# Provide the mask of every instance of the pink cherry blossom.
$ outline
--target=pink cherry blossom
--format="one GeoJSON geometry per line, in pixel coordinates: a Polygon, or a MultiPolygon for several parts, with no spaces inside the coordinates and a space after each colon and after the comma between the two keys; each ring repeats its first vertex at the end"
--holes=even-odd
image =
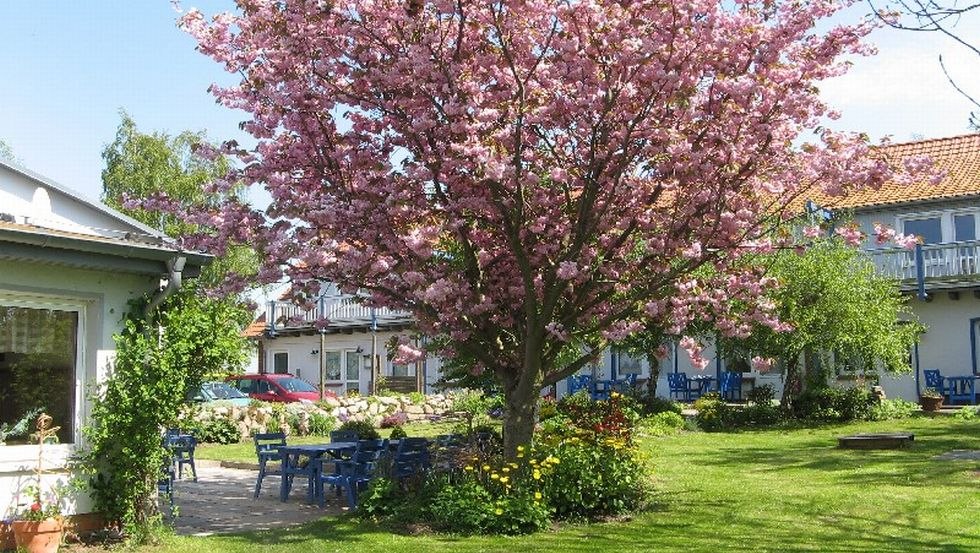
{"type": "Polygon", "coordinates": [[[845,243],[850,246],[857,247],[861,245],[864,239],[863,233],[857,228],[849,226],[835,228],[835,234],[844,240],[845,243]]]}

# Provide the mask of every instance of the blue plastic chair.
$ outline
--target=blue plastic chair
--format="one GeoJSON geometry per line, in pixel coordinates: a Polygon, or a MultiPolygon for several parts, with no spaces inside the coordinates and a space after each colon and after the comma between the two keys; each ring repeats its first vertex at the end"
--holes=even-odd
{"type": "Polygon", "coordinates": [[[197,441],[195,437],[191,435],[180,435],[175,439],[171,448],[173,455],[173,460],[176,470],[176,475],[178,479],[182,478],[184,465],[189,465],[192,471],[194,482],[198,480],[196,469],[194,454],[196,449],[197,441]]]}
{"type": "Polygon", "coordinates": [[[684,372],[667,373],[669,389],[669,396],[686,401],[691,401],[700,395],[701,383],[690,380],[684,372]]]}
{"type": "Polygon", "coordinates": [[[583,389],[590,389],[592,380],[591,375],[571,375],[566,379],[569,396],[583,389]]]}
{"type": "Polygon", "coordinates": [[[726,371],[721,374],[721,378],[719,382],[719,392],[723,399],[730,401],[742,401],[742,372],[726,371]]]}
{"type": "Polygon", "coordinates": [[[336,489],[338,494],[344,490],[348,505],[352,509],[356,508],[357,502],[357,497],[359,490],[365,488],[375,476],[377,472],[380,458],[384,452],[382,449],[367,449],[363,450],[359,448],[349,461],[337,461],[336,465],[339,471],[332,474],[321,474],[318,489],[319,503],[322,508],[325,504],[325,496],[324,489],[327,484],[336,489]]]}
{"type": "Polygon", "coordinates": [[[410,437],[401,439],[392,461],[392,478],[399,480],[417,474],[430,467],[430,460],[428,448],[428,440],[424,438],[414,438],[410,437]]]}
{"type": "Polygon", "coordinates": [[[259,469],[253,497],[258,498],[260,494],[262,482],[265,476],[270,475],[277,475],[281,477],[281,466],[282,456],[278,448],[286,445],[286,435],[281,432],[277,433],[260,433],[253,436],[257,458],[258,458],[259,469]],[[280,462],[279,467],[269,469],[268,462],[280,462]]]}
{"type": "Polygon", "coordinates": [[[934,389],[948,400],[949,400],[950,392],[949,388],[945,384],[945,380],[939,369],[924,369],[923,372],[926,383],[926,387],[934,389]]]}

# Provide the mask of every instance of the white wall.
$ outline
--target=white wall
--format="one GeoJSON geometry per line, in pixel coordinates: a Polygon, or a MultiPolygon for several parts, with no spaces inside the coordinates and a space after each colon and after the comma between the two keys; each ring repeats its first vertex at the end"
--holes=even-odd
{"type": "MultiPolygon", "coordinates": [[[[288,357],[288,372],[316,385],[319,383],[320,343],[320,335],[309,336],[281,336],[273,339],[263,338],[266,372],[273,372],[275,353],[286,353],[288,357]]],[[[352,334],[326,334],[324,338],[326,351],[354,352],[359,348],[361,360],[358,383],[361,392],[368,391],[371,377],[370,358],[372,350],[372,334],[364,332],[356,331],[352,334]]],[[[389,331],[378,331],[377,336],[377,352],[381,359],[382,375],[392,375],[392,361],[388,359],[386,345],[401,333],[389,331]]],[[[427,387],[431,387],[439,378],[439,368],[442,364],[438,358],[430,357],[427,361],[426,379],[427,387]]],[[[346,382],[327,381],[328,389],[340,395],[346,392],[346,382]]],[[[409,374],[414,374],[414,365],[410,365],[409,374]]],[[[344,378],[342,366],[342,379],[344,378]]]]}
{"type": "MultiPolygon", "coordinates": [[[[82,442],[80,429],[90,412],[90,405],[87,398],[97,382],[105,377],[115,353],[114,334],[121,330],[121,319],[128,310],[127,301],[156,288],[160,279],[115,272],[110,273],[23,262],[0,261],[0,305],[22,304],[35,305],[78,305],[80,313],[81,336],[76,372],[76,397],[75,444],[60,444],[44,448],[50,455],[47,461],[49,467],[63,472],[50,478],[65,481],[68,476],[63,470],[67,458],[82,442]]],[[[36,463],[36,448],[32,446],[0,446],[0,520],[13,513],[12,499],[18,487],[28,484],[29,472],[36,463]]],[[[66,513],[88,512],[90,505],[86,496],[69,497],[64,506],[66,513]]]]}

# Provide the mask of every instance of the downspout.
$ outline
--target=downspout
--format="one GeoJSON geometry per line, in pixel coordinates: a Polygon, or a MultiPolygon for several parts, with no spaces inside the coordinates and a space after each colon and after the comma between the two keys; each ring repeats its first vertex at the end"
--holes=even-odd
{"type": "Polygon", "coordinates": [[[156,310],[163,302],[180,288],[182,284],[182,272],[186,263],[186,257],[182,256],[176,256],[166,262],[168,274],[168,280],[167,285],[156,293],[144,309],[144,318],[146,322],[147,328],[151,327],[154,321],[156,314],[156,310]]]}

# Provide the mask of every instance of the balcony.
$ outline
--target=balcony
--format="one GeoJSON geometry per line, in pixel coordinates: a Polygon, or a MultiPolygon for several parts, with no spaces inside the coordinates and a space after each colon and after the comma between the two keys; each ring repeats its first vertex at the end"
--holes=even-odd
{"type": "Polygon", "coordinates": [[[920,297],[925,297],[929,289],[950,289],[971,286],[980,286],[980,241],[965,241],[953,243],[919,245],[913,250],[895,248],[870,250],[866,252],[875,266],[879,274],[899,280],[903,290],[916,291],[920,297]]]}
{"type": "Polygon", "coordinates": [[[352,296],[322,297],[312,309],[306,309],[290,302],[272,301],[267,304],[265,321],[269,321],[269,329],[273,331],[313,329],[318,321],[323,321],[327,330],[336,330],[360,328],[403,326],[411,324],[413,320],[411,313],[385,308],[374,308],[363,305],[358,297],[352,296]]]}

